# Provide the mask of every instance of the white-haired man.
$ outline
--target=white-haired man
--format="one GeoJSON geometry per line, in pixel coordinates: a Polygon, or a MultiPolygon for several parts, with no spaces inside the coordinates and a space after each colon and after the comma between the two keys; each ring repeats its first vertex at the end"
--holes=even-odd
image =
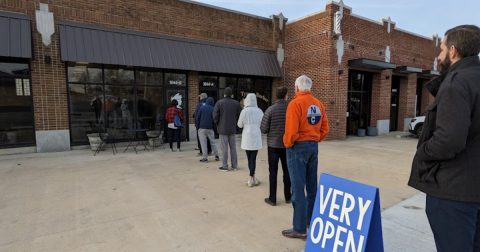
{"type": "Polygon", "coordinates": [[[329,132],[328,119],[326,114],[324,105],[310,93],[312,81],[309,77],[303,75],[296,79],[295,86],[295,97],[289,104],[286,112],[285,133],[283,137],[284,144],[287,149],[287,163],[291,181],[292,191],[292,196],[291,200],[294,208],[293,221],[293,228],[282,232],[283,235],[290,238],[306,238],[306,231],[308,223],[311,218],[315,201],[317,186],[318,148],[318,143],[324,140],[329,132]],[[307,194],[305,197],[305,188],[307,194]]]}

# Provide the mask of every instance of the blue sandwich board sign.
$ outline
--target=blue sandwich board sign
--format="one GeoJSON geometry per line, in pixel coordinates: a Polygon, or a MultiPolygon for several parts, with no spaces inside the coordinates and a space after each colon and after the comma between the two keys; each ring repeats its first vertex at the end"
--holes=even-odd
{"type": "Polygon", "coordinates": [[[382,233],[380,205],[378,188],[323,173],[320,175],[320,180],[306,244],[305,252],[323,251],[334,252],[360,252],[367,251],[384,252],[382,233]]]}

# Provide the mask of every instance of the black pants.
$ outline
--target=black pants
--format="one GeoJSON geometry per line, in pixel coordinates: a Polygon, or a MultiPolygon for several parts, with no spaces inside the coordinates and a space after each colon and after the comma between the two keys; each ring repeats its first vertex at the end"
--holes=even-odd
{"type": "Polygon", "coordinates": [[[180,149],[180,134],[181,130],[180,128],[174,129],[168,128],[168,136],[170,149],[173,149],[173,142],[174,134],[177,141],[177,149],[180,149]]]}
{"type": "Polygon", "coordinates": [[[258,152],[258,150],[246,150],[247,159],[248,161],[248,165],[250,172],[250,176],[254,176],[255,175],[256,163],[256,159],[258,152]]]}
{"type": "Polygon", "coordinates": [[[480,203],[458,202],[460,201],[445,200],[426,195],[426,213],[434,236],[437,249],[437,252],[480,252],[480,203]]]}
{"type": "Polygon", "coordinates": [[[277,181],[278,168],[279,158],[282,166],[283,173],[283,177],[284,191],[285,200],[291,200],[291,182],[290,178],[287,164],[286,149],[284,148],[276,148],[268,147],[268,152],[269,174],[269,180],[270,186],[269,201],[276,203],[277,181]]]}
{"type": "MultiPolygon", "coordinates": [[[[202,152],[202,150],[199,138],[199,136],[198,132],[199,128],[196,128],[197,134],[197,142],[198,148],[200,151],[201,154],[202,152]]],[[[207,154],[212,152],[211,144],[209,139],[207,137],[207,146],[208,152],[207,154]]]]}

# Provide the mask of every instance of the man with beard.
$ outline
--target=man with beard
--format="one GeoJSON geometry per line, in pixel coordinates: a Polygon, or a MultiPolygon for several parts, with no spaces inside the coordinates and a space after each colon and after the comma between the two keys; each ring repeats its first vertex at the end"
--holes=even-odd
{"type": "Polygon", "coordinates": [[[435,98],[434,102],[429,106],[413,162],[409,185],[427,194],[426,199],[426,212],[435,240],[437,251],[442,252],[464,251],[475,252],[480,251],[480,61],[478,55],[480,51],[480,28],[473,25],[462,25],[447,31],[441,45],[441,51],[438,57],[441,75],[427,84],[426,87],[435,98]]]}

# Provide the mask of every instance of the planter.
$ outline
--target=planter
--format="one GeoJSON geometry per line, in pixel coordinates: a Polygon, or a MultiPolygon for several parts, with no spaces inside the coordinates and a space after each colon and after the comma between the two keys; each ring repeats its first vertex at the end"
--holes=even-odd
{"type": "Polygon", "coordinates": [[[157,146],[161,144],[162,144],[163,134],[163,132],[157,131],[147,131],[146,133],[149,138],[148,140],[149,144],[149,146],[157,146]],[[154,138],[151,138],[155,136],[159,136],[154,138]]]}
{"type": "Polygon", "coordinates": [[[365,137],[365,134],[366,130],[364,129],[357,129],[357,136],[360,137],[365,137]]]}
{"type": "MultiPolygon", "coordinates": [[[[92,134],[87,134],[91,148],[92,151],[96,151],[101,143],[102,143],[102,141],[99,134],[97,133],[90,133],[92,134]]],[[[104,148],[103,146],[101,150],[104,150],[104,148]]]]}
{"type": "Polygon", "coordinates": [[[377,136],[378,132],[377,134],[377,128],[375,127],[367,127],[367,136],[377,136]]]}

